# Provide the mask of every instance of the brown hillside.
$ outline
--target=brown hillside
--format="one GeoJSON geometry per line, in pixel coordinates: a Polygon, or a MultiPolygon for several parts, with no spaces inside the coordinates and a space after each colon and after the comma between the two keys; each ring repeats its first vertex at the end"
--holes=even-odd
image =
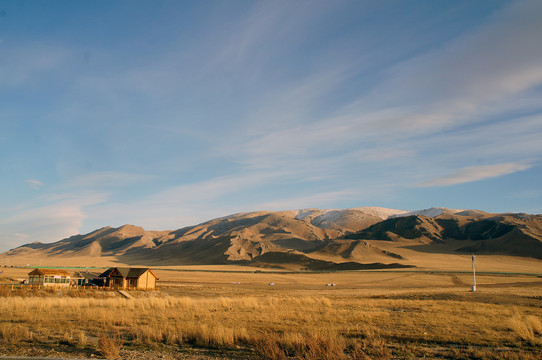
{"type": "Polygon", "coordinates": [[[430,218],[423,216],[411,216],[387,219],[357,233],[344,236],[348,239],[380,240],[400,242],[407,240],[415,240],[421,243],[429,244],[453,242],[457,240],[464,240],[468,245],[457,247],[456,252],[463,252],[481,254],[496,254],[538,258],[542,260],[542,215],[508,214],[499,215],[491,214],[477,214],[474,218],[470,212],[468,216],[448,214],[434,218],[430,218]]]}
{"type": "MultiPolygon", "coordinates": [[[[294,269],[333,268],[328,262],[335,264],[382,264],[387,265],[398,263],[405,266],[419,263],[423,253],[462,254],[474,253],[482,254],[509,255],[542,259],[542,216],[519,214],[491,214],[475,210],[454,211],[441,208],[434,208],[418,212],[435,216],[409,215],[414,212],[377,208],[356,208],[341,210],[326,210],[312,209],[272,212],[267,211],[238,214],[212,220],[201,224],[172,231],[147,231],[134,225],[125,225],[118,228],[105,227],[84,235],[76,235],[50,244],[32,243],[17,248],[1,255],[12,259],[77,258],[98,259],[113,258],[120,263],[158,265],[237,264],[264,265],[294,269]]],[[[354,268],[358,265],[337,266],[354,268]]]]}

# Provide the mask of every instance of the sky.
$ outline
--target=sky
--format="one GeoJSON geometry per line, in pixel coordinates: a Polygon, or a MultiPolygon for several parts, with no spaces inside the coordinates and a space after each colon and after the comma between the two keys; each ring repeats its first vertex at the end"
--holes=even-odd
{"type": "Polygon", "coordinates": [[[542,1],[463,1],[459,0],[377,1],[289,1],[10,1],[0,0],[0,252],[34,241],[51,242],[106,226],[137,225],[149,230],[173,230],[234,213],[251,211],[374,206],[406,210],[441,207],[499,212],[542,213],[542,1]]]}

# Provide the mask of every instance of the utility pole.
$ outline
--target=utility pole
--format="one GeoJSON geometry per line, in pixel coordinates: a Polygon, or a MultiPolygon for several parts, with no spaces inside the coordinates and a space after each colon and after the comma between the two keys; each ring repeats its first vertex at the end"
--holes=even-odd
{"type": "Polygon", "coordinates": [[[475,255],[472,255],[472,261],[473,277],[473,281],[472,292],[475,292],[476,290],[476,277],[475,260],[475,255]]]}

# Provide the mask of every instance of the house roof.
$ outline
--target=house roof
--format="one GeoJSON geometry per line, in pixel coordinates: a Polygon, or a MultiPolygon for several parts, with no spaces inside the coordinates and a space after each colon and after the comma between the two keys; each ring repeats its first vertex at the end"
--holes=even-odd
{"type": "Polygon", "coordinates": [[[92,280],[98,277],[98,275],[97,273],[87,272],[75,272],[72,277],[77,278],[92,280]]]}
{"type": "Polygon", "coordinates": [[[99,277],[111,277],[112,274],[115,270],[118,271],[123,278],[138,278],[146,272],[149,271],[157,280],[158,278],[150,268],[136,268],[116,267],[112,267],[114,268],[110,268],[100,275],[99,277]]]}
{"type": "Polygon", "coordinates": [[[70,273],[65,270],[57,269],[49,269],[37,268],[33,270],[27,275],[43,275],[41,276],[51,275],[70,276],[70,273]]]}

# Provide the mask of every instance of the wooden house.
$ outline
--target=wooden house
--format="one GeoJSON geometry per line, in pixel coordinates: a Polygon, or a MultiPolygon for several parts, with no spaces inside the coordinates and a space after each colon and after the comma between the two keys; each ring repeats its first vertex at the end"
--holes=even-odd
{"type": "Polygon", "coordinates": [[[31,285],[54,286],[69,286],[71,281],[71,277],[70,273],[64,270],[56,269],[49,269],[37,268],[28,273],[29,277],[28,284],[31,285]]]}
{"type": "Polygon", "coordinates": [[[156,286],[156,281],[158,278],[150,268],[135,268],[113,267],[98,276],[104,280],[104,286],[108,287],[128,289],[154,289],[156,286]]]}

